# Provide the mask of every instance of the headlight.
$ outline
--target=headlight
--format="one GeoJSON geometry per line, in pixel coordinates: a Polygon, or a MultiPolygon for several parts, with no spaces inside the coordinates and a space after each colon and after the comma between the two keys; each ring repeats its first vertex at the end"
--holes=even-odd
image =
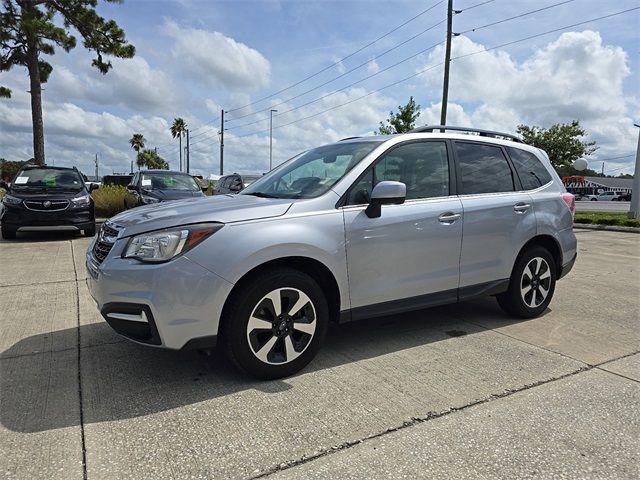
{"type": "Polygon", "coordinates": [[[132,237],[125,251],[124,258],[133,258],[145,262],[165,262],[191,249],[217,231],[224,225],[216,222],[215,223],[203,224],[186,226],[177,228],[147,233],[132,237]]]}
{"type": "Polygon", "coordinates": [[[23,200],[19,198],[9,195],[5,195],[2,200],[2,201],[5,205],[12,206],[16,206],[21,204],[23,200]]]}
{"type": "Polygon", "coordinates": [[[86,195],[78,197],[72,199],[71,201],[74,207],[81,207],[88,206],[90,203],[90,197],[89,195],[86,195]]]}
{"type": "Polygon", "coordinates": [[[154,197],[143,195],[141,196],[142,202],[142,203],[146,204],[159,203],[160,201],[159,199],[154,197]]]}

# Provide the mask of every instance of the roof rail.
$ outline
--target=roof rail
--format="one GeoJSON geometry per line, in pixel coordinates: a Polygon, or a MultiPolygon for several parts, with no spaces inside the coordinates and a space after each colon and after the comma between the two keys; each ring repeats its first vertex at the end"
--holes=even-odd
{"type": "Polygon", "coordinates": [[[359,136],[353,136],[351,137],[347,137],[339,140],[339,142],[353,139],[362,138],[359,136]]]}
{"type": "Polygon", "coordinates": [[[513,134],[499,132],[466,127],[462,127],[443,125],[432,125],[428,126],[418,127],[410,131],[410,133],[429,133],[440,130],[441,131],[447,131],[445,130],[464,132],[475,134],[479,136],[507,139],[519,143],[524,143],[521,138],[513,134]]]}

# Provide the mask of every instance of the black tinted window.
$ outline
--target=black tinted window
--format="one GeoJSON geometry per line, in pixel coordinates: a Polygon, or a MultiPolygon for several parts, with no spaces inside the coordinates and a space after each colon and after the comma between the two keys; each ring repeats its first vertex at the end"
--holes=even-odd
{"type": "Polygon", "coordinates": [[[406,200],[445,196],[449,194],[449,175],[446,145],[444,142],[422,142],[402,145],[383,155],[375,164],[351,189],[346,202],[353,205],[368,203],[373,186],[379,182],[390,180],[405,183],[407,190],[406,200]]]}
{"type": "Polygon", "coordinates": [[[510,147],[506,149],[514,165],[524,189],[528,190],[537,188],[550,182],[553,179],[547,170],[536,156],[530,152],[516,148],[510,147]]]}
{"type": "Polygon", "coordinates": [[[456,142],[455,146],[460,170],[463,194],[473,194],[514,191],[513,176],[508,162],[499,147],[470,143],[456,142]]]}

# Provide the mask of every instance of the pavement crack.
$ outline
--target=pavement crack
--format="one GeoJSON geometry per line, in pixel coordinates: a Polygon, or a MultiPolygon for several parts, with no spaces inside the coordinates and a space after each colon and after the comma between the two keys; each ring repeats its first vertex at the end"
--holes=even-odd
{"type": "Polygon", "coordinates": [[[74,272],[76,279],[72,280],[59,280],[39,282],[27,283],[8,284],[4,285],[0,285],[0,288],[23,287],[26,286],[34,286],[45,285],[56,284],[73,283],[77,282],[77,273],[75,271],[75,263],[74,266],[74,272]]]}
{"type": "Polygon", "coordinates": [[[422,416],[417,417],[413,417],[409,420],[405,420],[402,424],[388,428],[384,431],[372,434],[356,440],[347,441],[327,448],[323,448],[309,455],[305,455],[297,459],[282,462],[269,468],[266,470],[248,478],[250,480],[254,480],[267,477],[274,474],[318,459],[350,448],[354,446],[386,435],[390,433],[398,431],[464,410],[500,399],[508,397],[514,394],[567,378],[597,368],[593,366],[586,365],[575,370],[563,375],[549,379],[542,380],[513,389],[508,389],[503,391],[474,401],[459,407],[454,407],[438,412],[431,411],[422,416]]]}
{"type": "Polygon", "coordinates": [[[86,452],[85,429],[84,417],[83,400],[81,360],[81,340],[80,307],[80,293],[78,281],[77,266],[76,267],[73,242],[71,242],[71,249],[75,279],[76,295],[77,336],[77,364],[78,386],[79,409],[81,442],[82,454],[82,461],[83,479],[87,480],[87,461],[86,452]]]}

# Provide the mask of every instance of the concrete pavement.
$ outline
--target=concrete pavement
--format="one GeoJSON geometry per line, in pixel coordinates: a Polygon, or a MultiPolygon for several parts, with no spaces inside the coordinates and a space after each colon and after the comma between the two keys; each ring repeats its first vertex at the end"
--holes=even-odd
{"type": "Polygon", "coordinates": [[[195,352],[169,352],[136,345],[117,337],[99,317],[84,285],[83,253],[90,240],[79,237],[60,236],[0,243],[0,475],[9,478],[247,478],[272,475],[293,478],[513,477],[630,478],[639,477],[640,335],[640,247],[636,234],[579,231],[580,253],[575,270],[560,282],[549,310],[540,318],[523,322],[505,316],[491,298],[331,328],[325,348],[309,367],[295,377],[273,382],[254,382],[235,372],[217,353],[210,358],[195,352]]]}

